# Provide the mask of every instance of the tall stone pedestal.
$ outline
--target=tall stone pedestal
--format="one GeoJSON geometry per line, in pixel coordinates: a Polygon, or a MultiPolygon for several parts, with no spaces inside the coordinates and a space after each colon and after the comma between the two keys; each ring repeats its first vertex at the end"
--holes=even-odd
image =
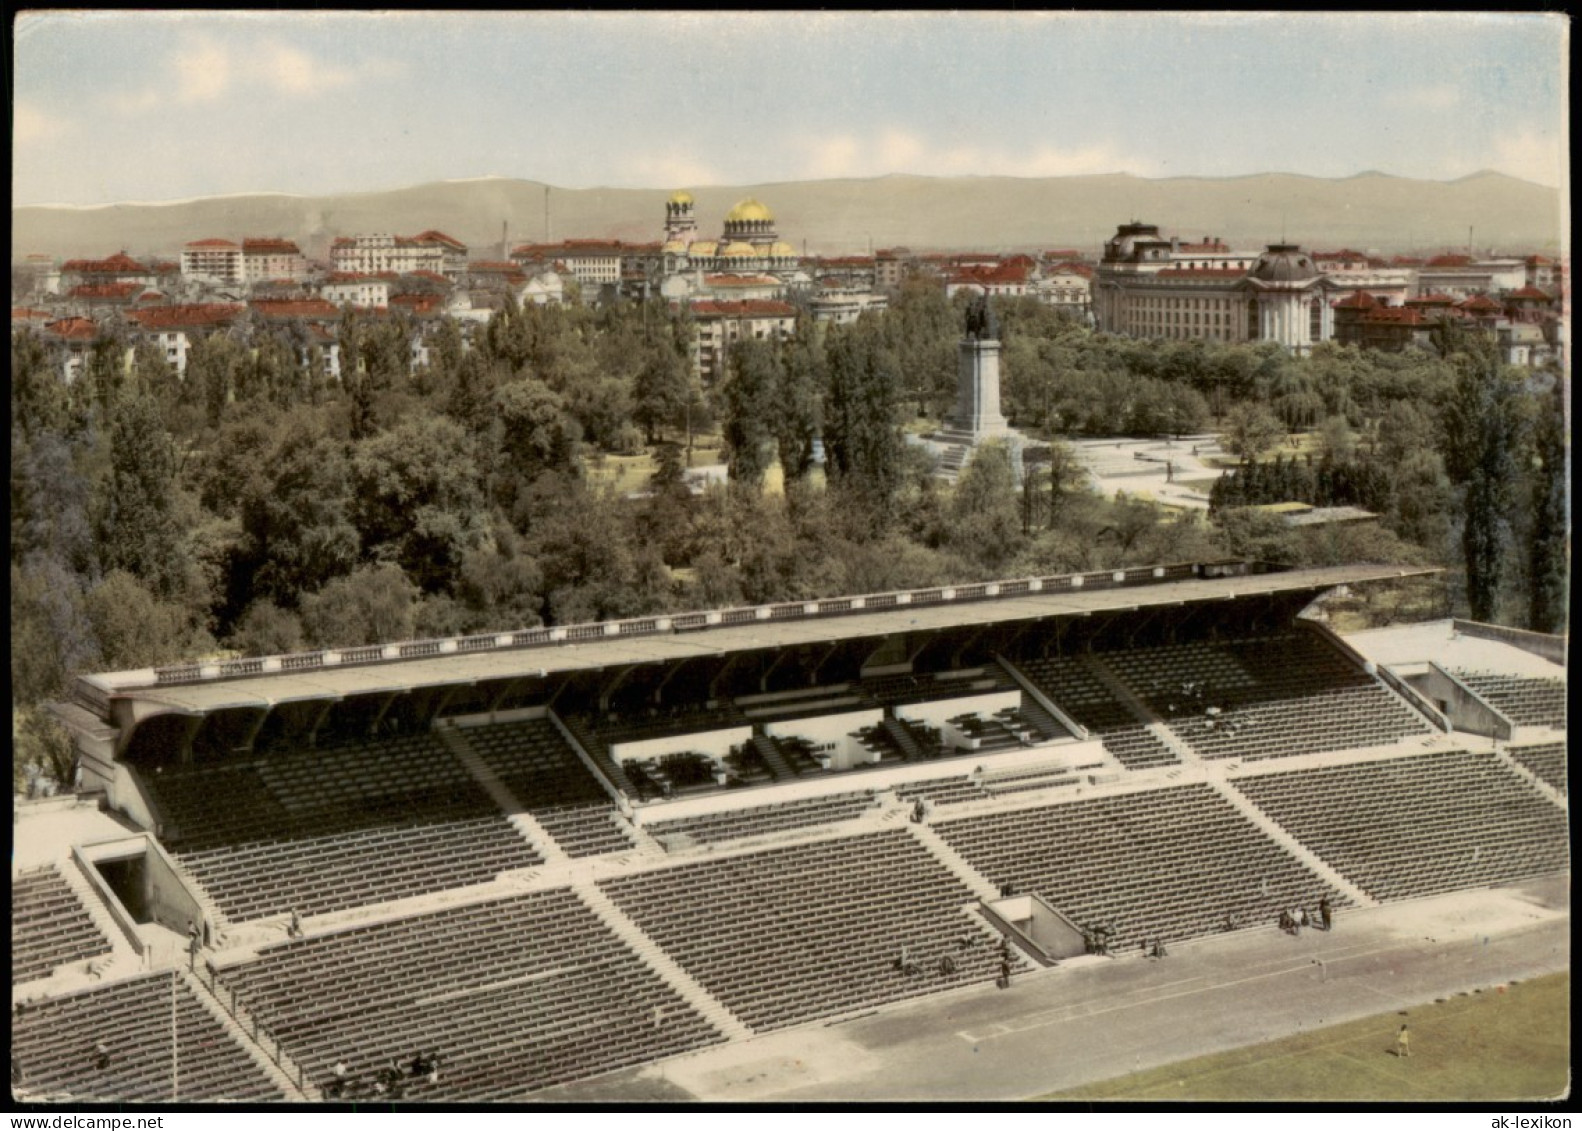
{"type": "Polygon", "coordinates": [[[996,338],[969,335],[959,343],[957,398],[953,411],[947,418],[941,431],[919,442],[927,446],[938,458],[940,476],[954,480],[969,461],[976,447],[992,438],[1010,448],[1013,467],[1020,483],[1022,436],[1010,428],[1000,409],[1000,341],[996,338]]]}
{"type": "Polygon", "coordinates": [[[959,342],[958,358],[957,396],[954,410],[947,422],[947,433],[976,437],[1004,434],[1008,429],[1008,423],[1000,410],[1000,341],[993,339],[979,339],[970,337],[959,342]]]}

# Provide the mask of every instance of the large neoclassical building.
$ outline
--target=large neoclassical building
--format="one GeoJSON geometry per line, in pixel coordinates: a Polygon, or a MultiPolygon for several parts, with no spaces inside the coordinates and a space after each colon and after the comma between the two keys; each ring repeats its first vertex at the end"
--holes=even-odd
{"type": "Polygon", "coordinates": [[[750,197],[738,202],[726,216],[722,234],[716,239],[699,239],[693,195],[683,190],[673,193],[667,201],[663,243],[661,251],[664,275],[668,277],[701,271],[740,274],[769,274],[785,281],[799,270],[800,260],[793,246],[779,237],[772,212],[762,203],[750,197]]]}
{"type": "Polygon", "coordinates": [[[1334,336],[1330,283],[1310,254],[1294,243],[1271,243],[1262,253],[1233,251],[1217,240],[1207,239],[1197,245],[1162,237],[1157,226],[1134,222],[1120,226],[1115,236],[1107,242],[1093,281],[1093,308],[1098,330],[1137,337],[1223,341],[1228,342],[1273,341],[1300,355],[1334,336]]]}

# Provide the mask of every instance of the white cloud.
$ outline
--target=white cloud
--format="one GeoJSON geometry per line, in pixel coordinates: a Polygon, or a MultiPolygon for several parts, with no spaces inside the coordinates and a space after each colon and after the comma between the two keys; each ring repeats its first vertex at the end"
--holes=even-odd
{"type": "Polygon", "coordinates": [[[793,175],[813,179],[880,176],[897,173],[944,176],[982,175],[987,176],[1054,177],[1127,171],[1144,172],[1144,163],[1107,144],[1076,148],[1061,148],[1048,145],[1012,150],[971,145],[935,146],[915,134],[892,128],[872,137],[844,134],[806,138],[792,146],[805,157],[793,175]]]}
{"type": "Polygon", "coordinates": [[[31,103],[18,100],[13,107],[13,136],[17,144],[24,144],[53,140],[71,131],[74,125],[70,120],[44,110],[31,103]]]}
{"type": "Polygon", "coordinates": [[[221,43],[209,36],[194,35],[187,38],[183,46],[173,57],[172,66],[177,82],[176,101],[184,103],[211,101],[225,93],[232,83],[233,62],[229,50],[221,43]]]}
{"type": "Polygon", "coordinates": [[[1535,130],[1527,130],[1502,137],[1497,141],[1492,167],[1498,171],[1544,185],[1558,187],[1562,178],[1562,156],[1559,141],[1555,135],[1535,130]]]}
{"type": "Polygon", "coordinates": [[[254,41],[239,53],[210,35],[189,35],[167,61],[167,69],[174,79],[174,85],[162,84],[115,95],[108,101],[122,115],[136,115],[171,105],[192,105],[216,100],[226,94],[265,91],[292,97],[309,97],[371,79],[384,78],[399,74],[402,67],[394,60],[371,59],[350,67],[319,58],[282,40],[254,41]]]}
{"type": "Polygon", "coordinates": [[[694,187],[723,183],[716,170],[687,153],[667,153],[635,155],[630,166],[637,175],[628,179],[645,187],[694,187]]]}

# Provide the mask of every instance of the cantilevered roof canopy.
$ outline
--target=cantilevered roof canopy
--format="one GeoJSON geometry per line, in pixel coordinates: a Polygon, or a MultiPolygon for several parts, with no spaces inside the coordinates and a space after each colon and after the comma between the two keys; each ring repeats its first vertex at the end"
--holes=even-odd
{"type": "Polygon", "coordinates": [[[1354,565],[1209,577],[1187,575],[1178,580],[1140,580],[1104,588],[1072,587],[970,600],[904,604],[795,619],[760,619],[680,631],[668,629],[637,636],[588,634],[591,639],[466,651],[448,650],[424,657],[338,664],[331,653],[323,666],[232,676],[206,674],[187,683],[157,680],[154,672],[114,673],[83,678],[94,699],[137,701],[140,716],[167,711],[198,713],[316,699],[329,699],[654,664],[769,649],[984,626],[1285,594],[1312,593],[1343,585],[1432,574],[1436,569],[1354,565]]]}

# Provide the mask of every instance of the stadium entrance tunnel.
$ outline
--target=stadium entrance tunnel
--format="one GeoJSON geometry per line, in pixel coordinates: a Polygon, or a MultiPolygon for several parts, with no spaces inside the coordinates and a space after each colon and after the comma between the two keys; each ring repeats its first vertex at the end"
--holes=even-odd
{"type": "Polygon", "coordinates": [[[149,911],[150,897],[145,855],[140,853],[134,856],[98,859],[95,863],[96,869],[132,919],[139,924],[151,922],[152,917],[149,911]]]}
{"type": "Polygon", "coordinates": [[[156,924],[184,937],[191,926],[199,926],[206,943],[211,940],[213,927],[199,902],[160,845],[147,833],[80,847],[74,851],[83,872],[111,914],[140,951],[142,947],[140,927],[156,924]]]}
{"type": "Polygon", "coordinates": [[[1062,959],[1082,956],[1088,952],[1083,933],[1069,918],[1038,896],[1029,894],[983,902],[980,906],[986,919],[1031,957],[1046,966],[1056,965],[1062,959]]]}

